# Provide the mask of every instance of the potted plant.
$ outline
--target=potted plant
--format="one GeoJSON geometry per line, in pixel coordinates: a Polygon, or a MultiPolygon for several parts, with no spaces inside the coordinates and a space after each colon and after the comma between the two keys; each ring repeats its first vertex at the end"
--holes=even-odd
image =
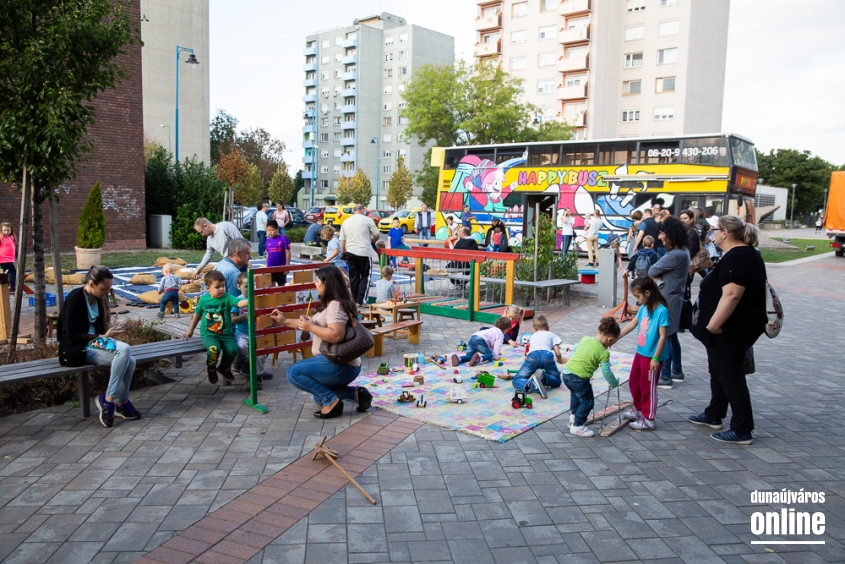
{"type": "Polygon", "coordinates": [[[75,248],[77,259],[77,268],[85,270],[100,264],[102,248],[106,237],[106,218],[103,210],[102,193],[99,180],[90,191],[85,205],[81,213],[77,230],[77,244],[75,248]]]}

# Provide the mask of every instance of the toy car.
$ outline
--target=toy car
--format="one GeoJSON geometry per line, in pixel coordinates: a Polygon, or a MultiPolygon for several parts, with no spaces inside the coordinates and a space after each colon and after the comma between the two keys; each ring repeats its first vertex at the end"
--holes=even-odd
{"type": "Polygon", "coordinates": [[[512,400],[512,406],[515,410],[521,407],[525,407],[529,409],[533,409],[533,401],[531,397],[527,395],[524,391],[517,390],[512,400]]]}
{"type": "Polygon", "coordinates": [[[533,335],[533,333],[523,333],[520,338],[519,343],[521,345],[525,345],[529,343],[531,338],[533,335]]]}
{"type": "Polygon", "coordinates": [[[387,363],[381,363],[378,368],[377,373],[377,374],[382,375],[387,375],[389,372],[389,368],[387,363]]]}
{"type": "Polygon", "coordinates": [[[461,340],[458,345],[457,350],[460,351],[466,351],[467,347],[466,343],[462,340],[461,340]]]}
{"type": "Polygon", "coordinates": [[[399,397],[397,402],[404,403],[409,403],[415,401],[416,398],[413,395],[406,391],[403,391],[399,397]]]}
{"type": "MultiPolygon", "coordinates": [[[[463,383],[463,379],[462,378],[459,374],[453,378],[453,382],[456,383],[463,383]]],[[[457,372],[456,370],[455,372],[457,372]]]]}
{"type": "Polygon", "coordinates": [[[468,397],[465,391],[462,388],[454,387],[447,392],[446,397],[447,401],[455,403],[462,404],[468,397]]]}
{"type": "Polygon", "coordinates": [[[478,374],[477,379],[478,386],[481,388],[490,387],[495,387],[495,377],[487,372],[482,372],[478,374]]]}
{"type": "Polygon", "coordinates": [[[427,406],[427,401],[424,400],[424,396],[422,393],[419,399],[416,404],[418,408],[423,408],[427,406]]]}

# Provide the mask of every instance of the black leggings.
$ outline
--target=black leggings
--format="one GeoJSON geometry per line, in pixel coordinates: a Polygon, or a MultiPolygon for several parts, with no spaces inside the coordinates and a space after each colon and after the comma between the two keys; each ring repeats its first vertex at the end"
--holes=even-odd
{"type": "Polygon", "coordinates": [[[711,397],[710,403],[704,412],[708,419],[720,421],[726,417],[729,404],[732,411],[730,429],[737,433],[750,433],[754,428],[751,401],[744,370],[745,353],[753,344],[744,339],[740,342],[736,339],[729,338],[724,335],[710,335],[710,342],[705,346],[707,354],[710,377],[711,397]]]}
{"type": "Polygon", "coordinates": [[[16,283],[16,270],[15,263],[8,262],[10,263],[0,263],[0,270],[4,271],[8,271],[9,279],[9,284],[10,292],[14,292],[15,287],[16,283]]]}

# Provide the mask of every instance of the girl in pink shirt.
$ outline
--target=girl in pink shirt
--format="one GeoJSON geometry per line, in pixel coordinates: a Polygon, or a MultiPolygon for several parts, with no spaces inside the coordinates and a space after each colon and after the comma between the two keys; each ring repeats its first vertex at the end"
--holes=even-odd
{"type": "Polygon", "coordinates": [[[8,222],[4,222],[0,227],[0,271],[8,272],[10,288],[14,288],[16,284],[16,271],[15,262],[17,257],[16,244],[16,240],[12,229],[12,225],[8,222]]]}
{"type": "Polygon", "coordinates": [[[452,355],[452,365],[457,366],[462,363],[468,362],[471,367],[476,365],[483,360],[490,361],[494,358],[499,358],[504,340],[504,332],[511,328],[511,321],[507,316],[503,316],[496,320],[494,327],[482,330],[475,333],[471,336],[467,344],[466,354],[460,357],[456,354],[452,355]]]}

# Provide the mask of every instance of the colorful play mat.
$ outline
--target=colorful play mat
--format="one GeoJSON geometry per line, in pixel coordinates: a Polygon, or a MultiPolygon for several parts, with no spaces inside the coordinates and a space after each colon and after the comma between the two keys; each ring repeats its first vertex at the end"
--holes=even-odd
{"type": "MultiPolygon", "coordinates": [[[[448,353],[444,369],[428,360],[413,376],[405,366],[392,367],[386,376],[375,373],[359,376],[355,383],[366,387],[373,394],[373,405],[390,412],[493,441],[504,442],[570,410],[570,394],[565,385],[555,389],[548,389],[548,400],[532,393],[533,407],[513,409],[511,402],[515,392],[512,382],[498,377],[507,375],[507,369],[518,369],[524,360],[524,348],[504,346],[502,350],[503,366],[483,362],[472,368],[465,364],[452,368],[448,353]],[[494,388],[472,387],[478,381],[472,378],[485,371],[496,377],[494,388]],[[460,404],[449,401],[446,396],[452,388],[459,388],[467,395],[460,404]],[[413,395],[416,401],[401,404],[398,399],[403,392],[413,395]],[[422,375],[424,384],[415,383],[412,388],[402,386],[414,382],[414,377],[422,375]],[[418,407],[416,402],[422,398],[426,403],[426,407],[418,407]],[[459,375],[464,383],[456,384],[453,380],[459,375]]],[[[611,368],[621,383],[628,381],[633,355],[611,352],[611,368]]],[[[607,391],[608,386],[598,370],[592,381],[595,396],[607,391]]],[[[571,349],[573,345],[561,345],[562,350],[571,349]]]]}

